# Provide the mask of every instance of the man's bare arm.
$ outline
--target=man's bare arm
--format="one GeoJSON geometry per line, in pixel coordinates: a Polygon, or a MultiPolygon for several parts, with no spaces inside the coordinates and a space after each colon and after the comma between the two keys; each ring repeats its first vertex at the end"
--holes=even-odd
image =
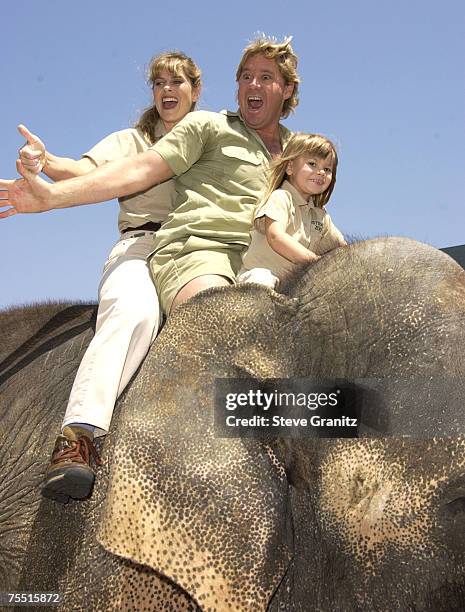
{"type": "Polygon", "coordinates": [[[154,151],[150,150],[130,158],[110,162],[83,176],[61,181],[52,185],[54,198],[56,202],[55,208],[62,208],[78,205],[96,203],[146,190],[150,187],[173,177],[173,171],[159,154],[154,151]]]}
{"type": "Polygon", "coordinates": [[[11,180],[0,180],[0,206],[11,208],[0,212],[0,219],[19,213],[36,213],[53,209],[100,202],[145,190],[172,177],[174,173],[161,156],[152,149],[131,158],[110,162],[83,176],[61,181],[54,184],[49,184],[37,175],[27,171],[18,160],[16,169],[25,179],[11,180]]]}

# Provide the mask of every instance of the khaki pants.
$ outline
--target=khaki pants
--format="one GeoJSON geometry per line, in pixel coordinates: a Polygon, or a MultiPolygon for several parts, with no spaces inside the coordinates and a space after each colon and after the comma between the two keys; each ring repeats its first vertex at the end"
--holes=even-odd
{"type": "Polygon", "coordinates": [[[160,309],[156,291],[151,278],[146,260],[153,247],[153,232],[143,232],[144,236],[133,237],[141,231],[126,232],[113,248],[105,265],[99,289],[99,303],[95,335],[82,360],[72,389],[62,427],[74,423],[86,423],[96,427],[95,435],[104,435],[108,431],[117,397],[121,394],[147,353],[151,343],[158,333],[160,322],[160,309]]]}

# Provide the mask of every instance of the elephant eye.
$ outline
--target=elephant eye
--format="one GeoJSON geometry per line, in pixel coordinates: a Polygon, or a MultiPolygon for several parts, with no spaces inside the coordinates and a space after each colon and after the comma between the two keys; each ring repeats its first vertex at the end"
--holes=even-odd
{"type": "Polygon", "coordinates": [[[465,497],[459,497],[449,502],[445,505],[444,510],[448,513],[454,516],[460,513],[465,513],[465,497]]]}

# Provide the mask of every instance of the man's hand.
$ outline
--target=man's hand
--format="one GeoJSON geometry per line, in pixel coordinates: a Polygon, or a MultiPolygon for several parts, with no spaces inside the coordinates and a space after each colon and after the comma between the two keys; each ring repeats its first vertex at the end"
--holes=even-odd
{"type": "Polygon", "coordinates": [[[52,193],[52,186],[37,175],[30,172],[26,171],[18,159],[16,165],[18,172],[25,178],[13,180],[0,180],[0,208],[11,207],[0,211],[0,219],[9,217],[18,213],[37,213],[46,211],[51,209],[52,193]]]}
{"type": "Polygon", "coordinates": [[[11,207],[0,213],[0,219],[19,213],[32,213],[106,201],[115,197],[120,197],[145,190],[154,185],[167,180],[173,176],[173,170],[157,152],[150,149],[133,157],[109,162],[84,175],[59,181],[53,184],[46,182],[37,175],[26,170],[18,159],[16,163],[18,171],[26,180],[0,180],[0,207],[11,207]]]}
{"type": "Polygon", "coordinates": [[[25,169],[33,173],[40,173],[44,168],[46,161],[46,152],[45,145],[39,137],[31,133],[24,125],[20,124],[17,129],[22,136],[26,139],[27,143],[19,151],[20,161],[25,169]]]}

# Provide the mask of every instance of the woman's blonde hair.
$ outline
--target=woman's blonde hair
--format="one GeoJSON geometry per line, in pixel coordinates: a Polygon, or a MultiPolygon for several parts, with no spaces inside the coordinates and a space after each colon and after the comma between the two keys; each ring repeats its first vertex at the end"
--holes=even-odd
{"type": "Polygon", "coordinates": [[[297,70],[298,59],[290,44],[292,37],[285,38],[282,42],[278,42],[275,38],[263,35],[250,43],[244,50],[243,54],[236,72],[236,81],[239,81],[241,75],[245,65],[249,58],[258,54],[262,54],[265,58],[275,60],[286,85],[293,83],[294,87],[293,92],[290,98],[284,101],[282,113],[281,117],[285,118],[291,113],[298,104],[298,88],[300,81],[297,70]]]}
{"type": "MultiPolygon", "coordinates": [[[[201,71],[192,59],[182,52],[178,51],[167,51],[159,54],[153,57],[149,64],[148,71],[147,82],[153,90],[155,80],[157,79],[162,71],[166,70],[174,75],[179,75],[184,74],[189,80],[193,89],[199,90],[201,86],[201,71]]],[[[160,118],[159,114],[154,104],[144,111],[134,127],[140,129],[148,140],[152,143],[156,142],[155,129],[156,125],[160,118]]],[[[196,102],[192,103],[191,111],[195,109],[196,102]]]]}
{"type": "Polygon", "coordinates": [[[302,155],[309,156],[313,156],[324,159],[331,155],[333,163],[333,168],[331,181],[327,189],[323,193],[311,197],[316,207],[323,208],[327,203],[333,191],[336,181],[336,174],[338,162],[338,156],[334,145],[330,140],[323,136],[318,134],[294,133],[291,137],[282,154],[270,164],[267,188],[260,202],[266,202],[273,191],[281,187],[283,181],[288,178],[287,171],[288,164],[302,155]]]}

